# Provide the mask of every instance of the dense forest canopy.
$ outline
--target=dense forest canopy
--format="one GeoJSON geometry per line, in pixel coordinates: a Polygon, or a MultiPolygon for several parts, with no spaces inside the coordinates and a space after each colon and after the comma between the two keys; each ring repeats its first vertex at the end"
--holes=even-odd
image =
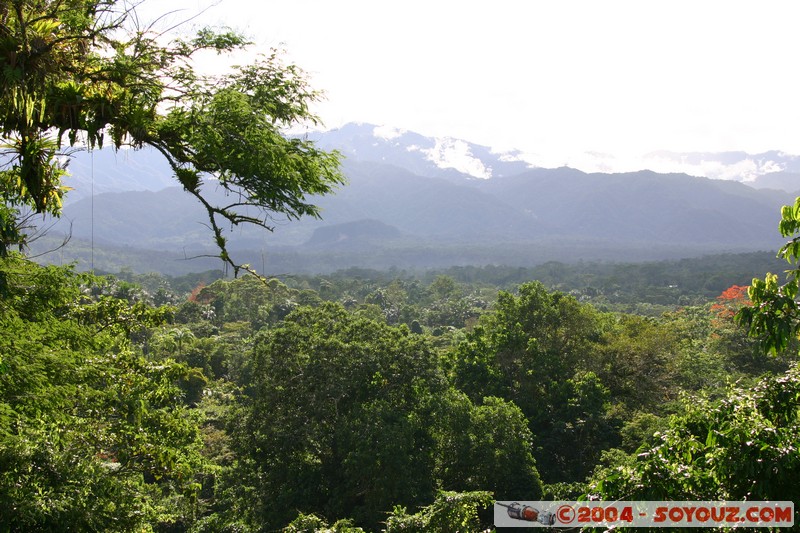
{"type": "Polygon", "coordinates": [[[712,298],[692,297],[693,304],[676,304],[657,317],[605,309],[534,280],[501,291],[484,282],[464,282],[443,274],[420,279],[354,271],[315,278],[294,277],[265,284],[253,276],[234,280],[195,276],[184,281],[155,275],[96,276],[76,273],[69,267],[41,267],[13,252],[0,264],[1,337],[0,521],[12,531],[51,531],[68,524],[88,530],[221,531],[323,530],[410,531],[474,531],[492,525],[488,510],[493,499],[573,499],[586,496],[620,499],[792,499],[796,484],[796,339],[770,357],[735,319],[736,311],[749,304],[744,287],[736,285],[712,298]]]}

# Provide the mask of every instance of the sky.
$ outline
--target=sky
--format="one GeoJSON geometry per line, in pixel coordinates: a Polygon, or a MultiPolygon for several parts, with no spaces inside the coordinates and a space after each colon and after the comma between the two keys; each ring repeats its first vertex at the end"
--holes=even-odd
{"type": "Polygon", "coordinates": [[[164,23],[203,14],[180,28],[190,30],[192,25],[227,25],[246,34],[254,43],[253,50],[268,53],[271,48],[284,48],[286,59],[305,70],[313,87],[325,92],[326,100],[314,108],[329,129],[350,122],[366,122],[405,129],[431,136],[450,136],[501,150],[518,149],[554,166],[606,159],[624,166],[653,151],[696,152],[745,151],[753,154],[773,149],[800,155],[800,1],[680,0],[659,1],[584,0],[370,0],[181,0],[165,2],[146,0],[139,10],[144,19],[176,8],[164,23]]]}

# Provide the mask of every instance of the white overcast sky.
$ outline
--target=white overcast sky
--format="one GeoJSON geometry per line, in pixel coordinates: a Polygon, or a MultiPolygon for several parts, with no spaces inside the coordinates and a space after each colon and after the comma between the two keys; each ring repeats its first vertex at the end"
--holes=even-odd
{"type": "Polygon", "coordinates": [[[176,8],[186,9],[175,16],[182,19],[208,7],[199,24],[226,24],[247,34],[255,43],[255,49],[268,52],[271,47],[285,47],[288,59],[308,72],[313,87],[325,91],[328,100],[316,108],[329,129],[353,121],[389,125],[433,136],[451,136],[500,149],[516,148],[527,152],[567,159],[576,153],[641,154],[655,150],[690,151],[744,150],[753,153],[774,149],[800,155],[800,1],[671,0],[667,1],[565,0],[457,0],[183,0],[166,2],[147,0],[141,13],[146,16],[176,8]]]}

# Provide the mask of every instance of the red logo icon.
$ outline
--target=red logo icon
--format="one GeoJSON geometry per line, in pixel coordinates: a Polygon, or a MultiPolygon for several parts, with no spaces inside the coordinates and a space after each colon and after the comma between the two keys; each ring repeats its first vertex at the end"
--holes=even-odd
{"type": "Polygon", "coordinates": [[[575,510],[571,506],[567,505],[562,505],[557,509],[556,515],[560,523],[565,524],[569,524],[573,522],[575,518],[575,510]]]}

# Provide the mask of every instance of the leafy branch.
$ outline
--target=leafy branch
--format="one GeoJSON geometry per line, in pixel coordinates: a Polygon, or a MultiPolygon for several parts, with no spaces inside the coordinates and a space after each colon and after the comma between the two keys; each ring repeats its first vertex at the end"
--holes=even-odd
{"type": "Polygon", "coordinates": [[[779,250],[777,257],[785,259],[793,268],[786,271],[787,281],[779,286],[777,274],[768,273],[764,280],[754,278],[747,294],[754,305],[741,308],[736,315],[736,322],[748,328],[749,336],[761,338],[762,350],[773,355],[787,348],[790,340],[796,338],[800,327],[800,314],[797,299],[800,276],[800,234],[800,196],[793,205],[782,206],[779,230],[783,237],[792,237],[779,250]]]}
{"type": "MultiPolygon", "coordinates": [[[[328,193],[344,181],[339,169],[339,153],[320,151],[308,140],[286,136],[287,127],[321,123],[309,106],[323,96],[310,88],[300,68],[282,63],[276,50],[251,65],[234,67],[233,73],[217,76],[200,76],[192,66],[197,52],[228,53],[251,44],[236,32],[202,29],[192,39],[175,39],[164,46],[164,34],[156,32],[153,25],[143,27],[132,4],[110,0],[53,0],[37,3],[15,0],[4,9],[0,8],[0,58],[6,59],[0,74],[0,112],[2,140],[12,155],[0,169],[0,194],[8,206],[28,206],[36,213],[60,214],[65,166],[59,162],[65,140],[72,146],[102,147],[107,136],[115,148],[152,146],[167,159],[177,181],[205,207],[219,257],[235,269],[251,270],[234,262],[228,253],[224,225],[252,224],[272,231],[271,218],[279,214],[291,220],[304,216],[319,217],[319,211],[308,198],[328,193]],[[239,202],[217,206],[206,195],[210,182],[239,197],[239,202]]],[[[10,241],[24,245],[25,237],[14,223],[15,211],[6,210],[0,220],[5,251],[10,241]]]]}

